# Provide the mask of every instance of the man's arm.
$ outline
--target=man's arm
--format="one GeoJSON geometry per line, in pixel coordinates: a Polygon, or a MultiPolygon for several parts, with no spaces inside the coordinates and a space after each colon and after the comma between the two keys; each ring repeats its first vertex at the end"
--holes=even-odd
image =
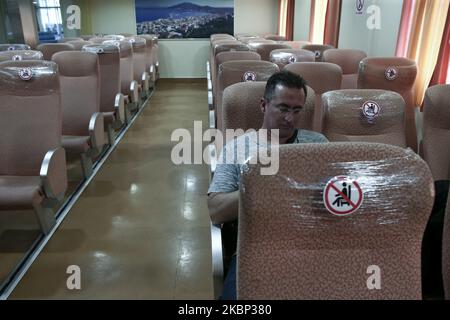
{"type": "Polygon", "coordinates": [[[208,198],[208,206],[212,223],[215,224],[220,224],[236,220],[238,218],[239,202],[239,190],[235,191],[226,193],[211,193],[208,198]]]}

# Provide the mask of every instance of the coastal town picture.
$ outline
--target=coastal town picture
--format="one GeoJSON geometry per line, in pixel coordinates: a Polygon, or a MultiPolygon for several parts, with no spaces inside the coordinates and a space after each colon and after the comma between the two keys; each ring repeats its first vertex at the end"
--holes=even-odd
{"type": "Polygon", "coordinates": [[[225,33],[234,34],[234,0],[136,0],[136,8],[137,34],[156,34],[161,39],[209,38],[211,34],[218,33],[225,33]]]}

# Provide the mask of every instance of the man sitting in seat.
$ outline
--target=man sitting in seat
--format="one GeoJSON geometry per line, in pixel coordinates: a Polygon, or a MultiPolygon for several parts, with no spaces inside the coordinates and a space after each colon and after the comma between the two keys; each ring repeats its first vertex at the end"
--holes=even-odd
{"type": "MultiPolygon", "coordinates": [[[[261,100],[261,110],[264,114],[264,121],[261,129],[267,130],[267,136],[271,136],[271,131],[276,132],[280,144],[303,143],[324,143],[329,141],[322,134],[305,130],[297,129],[307,97],[307,90],[305,80],[301,77],[291,72],[283,71],[273,75],[267,82],[264,96],[261,100]]],[[[246,154],[242,159],[249,159],[249,155],[261,146],[247,133],[227,143],[223,149],[211,184],[208,193],[208,205],[212,223],[231,230],[232,246],[235,253],[237,240],[237,226],[240,172],[244,163],[239,162],[238,150],[245,150],[246,154]]],[[[225,281],[222,299],[231,300],[236,299],[236,257],[234,253],[225,281]]]]}

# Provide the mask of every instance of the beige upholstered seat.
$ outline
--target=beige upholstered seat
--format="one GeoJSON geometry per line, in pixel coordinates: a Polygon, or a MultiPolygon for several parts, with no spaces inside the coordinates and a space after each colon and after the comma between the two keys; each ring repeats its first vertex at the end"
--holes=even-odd
{"type": "MultiPolygon", "coordinates": [[[[222,103],[223,115],[223,130],[230,129],[236,130],[241,129],[244,131],[251,129],[258,130],[263,126],[264,115],[261,110],[261,99],[264,95],[266,84],[265,80],[256,82],[243,82],[234,84],[228,87],[224,90],[222,103]]],[[[296,126],[299,129],[304,129],[312,122],[314,111],[315,92],[309,87],[307,87],[308,91],[306,102],[301,112],[301,116],[296,126]]]]}
{"type": "Polygon", "coordinates": [[[450,180],[450,91],[450,85],[436,85],[427,89],[424,102],[424,134],[420,152],[425,161],[427,162],[431,169],[433,176],[436,181],[443,180],[450,180]]]}
{"type": "Polygon", "coordinates": [[[222,101],[223,91],[230,85],[241,82],[254,81],[266,81],[275,73],[279,71],[277,65],[266,61],[244,60],[238,61],[230,61],[222,63],[219,68],[216,102],[216,107],[217,129],[222,130],[222,101]]]}
{"type": "Polygon", "coordinates": [[[36,50],[43,52],[44,60],[52,61],[52,56],[56,53],[64,51],[74,51],[75,49],[73,45],[66,43],[44,43],[46,44],[39,44],[36,50]]]}
{"type": "Polygon", "coordinates": [[[54,205],[62,201],[67,188],[66,158],[64,150],[61,146],[61,108],[57,65],[53,62],[43,61],[6,61],[0,63],[0,125],[2,129],[0,140],[0,210],[19,210],[34,209],[43,232],[48,234],[56,222],[52,209],[54,205]]]}
{"type": "Polygon", "coordinates": [[[301,49],[275,49],[270,54],[270,61],[277,64],[281,71],[286,65],[291,63],[300,62],[315,62],[315,58],[314,54],[310,51],[301,49]]]}
{"type": "Polygon", "coordinates": [[[284,41],[280,43],[282,43],[288,45],[293,49],[302,49],[303,47],[303,46],[311,44],[309,41],[284,41]]]}
{"type": "Polygon", "coordinates": [[[279,42],[280,41],[286,41],[286,37],[285,36],[275,35],[265,35],[264,38],[268,40],[271,40],[279,42]]]}
{"type": "Polygon", "coordinates": [[[121,91],[126,97],[127,104],[130,110],[135,110],[140,102],[139,88],[138,84],[134,79],[133,49],[132,44],[128,41],[123,40],[121,41],[112,40],[108,40],[103,42],[103,44],[111,45],[115,45],[119,48],[120,58],[120,65],[121,87],[121,91]]]}
{"type": "Polygon", "coordinates": [[[324,52],[323,57],[323,62],[333,63],[338,65],[342,68],[343,72],[343,77],[342,82],[341,89],[357,89],[358,85],[357,86],[358,79],[359,65],[362,60],[368,56],[364,51],[359,50],[347,49],[329,49],[324,52]]]}
{"type": "Polygon", "coordinates": [[[98,55],[99,63],[100,87],[100,110],[103,114],[105,127],[107,129],[109,142],[112,144],[114,140],[113,135],[114,130],[119,128],[128,120],[126,115],[124,97],[120,92],[120,55],[119,50],[116,46],[110,45],[91,45],[83,47],[83,51],[95,53],[98,55]]]}
{"type": "Polygon", "coordinates": [[[249,46],[254,50],[261,55],[261,60],[266,61],[271,61],[271,53],[273,50],[282,49],[292,49],[288,45],[275,43],[267,43],[257,42],[255,43],[249,43],[249,46]]]}
{"type": "Polygon", "coordinates": [[[326,50],[331,49],[335,48],[334,47],[330,45],[323,45],[311,44],[307,44],[303,46],[302,49],[311,51],[315,54],[316,60],[316,62],[322,62],[323,60],[323,54],[326,50]]]}
{"type": "Polygon", "coordinates": [[[82,51],[82,49],[84,46],[93,44],[93,42],[81,40],[77,40],[73,41],[68,41],[65,43],[71,44],[77,52],[78,51],[82,51]]]}
{"type": "Polygon", "coordinates": [[[148,66],[147,57],[147,53],[146,40],[143,38],[135,36],[137,37],[129,37],[124,39],[131,43],[133,47],[133,58],[134,76],[134,80],[141,86],[142,94],[145,98],[149,94],[150,86],[150,77],[147,71],[147,64],[148,66]]]}
{"type": "Polygon", "coordinates": [[[72,52],[60,52],[55,54],[52,59],[58,66],[60,75],[61,97],[63,115],[62,126],[63,139],[62,144],[68,154],[80,156],[83,172],[86,178],[92,174],[92,161],[102,150],[105,143],[104,126],[103,116],[100,112],[100,86],[99,63],[97,54],[89,52],[74,51],[72,52]]]}
{"type": "Polygon", "coordinates": [[[0,51],[5,51],[22,50],[31,50],[30,46],[25,44],[0,44],[0,51]]]}
{"type": "Polygon", "coordinates": [[[244,168],[241,178],[237,262],[237,298],[243,299],[421,299],[421,247],[423,233],[433,205],[434,190],[431,173],[425,162],[411,150],[383,144],[351,143],[287,145],[279,147],[279,172],[275,175],[261,175],[261,165],[250,165],[244,168]],[[325,203],[336,198],[344,187],[351,196],[350,202],[341,202],[342,207],[328,205],[335,213],[327,209],[325,203]],[[339,216],[338,212],[349,212],[339,216]]]}
{"type": "Polygon", "coordinates": [[[283,69],[295,73],[303,77],[311,88],[315,91],[316,97],[315,105],[314,120],[310,127],[306,127],[306,129],[312,129],[321,133],[322,129],[323,113],[322,94],[326,92],[340,89],[342,80],[342,69],[337,65],[329,63],[315,62],[303,62],[299,63],[293,63],[288,65],[283,69]]]}
{"type": "Polygon", "coordinates": [[[210,37],[210,41],[214,41],[220,39],[236,39],[231,35],[227,34],[223,34],[224,33],[220,34],[212,34],[210,37]]]}
{"type": "Polygon", "coordinates": [[[361,61],[360,66],[358,80],[358,88],[363,89],[379,89],[395,91],[402,95],[405,101],[406,105],[405,111],[406,125],[407,145],[415,151],[417,151],[417,134],[415,122],[415,108],[413,104],[413,87],[417,73],[417,66],[415,61],[409,59],[396,57],[386,58],[366,58],[361,61]]]}
{"type": "Polygon", "coordinates": [[[154,53],[158,38],[156,36],[148,35],[139,35],[139,37],[145,39],[146,41],[146,58],[147,56],[146,65],[146,70],[148,73],[150,77],[150,88],[154,88],[154,83],[156,80],[155,60],[154,53]]]}
{"type": "Polygon", "coordinates": [[[366,89],[354,90],[347,89],[328,92],[322,95],[324,110],[323,132],[330,141],[337,142],[350,142],[354,141],[365,142],[372,142],[389,144],[406,148],[406,139],[404,119],[404,114],[405,104],[403,98],[397,93],[391,91],[366,89]]]}
{"type": "Polygon", "coordinates": [[[42,52],[38,51],[28,50],[12,50],[10,51],[0,51],[0,62],[7,61],[12,61],[31,60],[43,60],[43,56],[42,52]]]}

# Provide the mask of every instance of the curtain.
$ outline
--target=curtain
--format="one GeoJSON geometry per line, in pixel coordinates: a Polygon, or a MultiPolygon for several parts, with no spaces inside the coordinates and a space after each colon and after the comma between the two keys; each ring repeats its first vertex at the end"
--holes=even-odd
{"type": "Polygon", "coordinates": [[[450,0],[404,0],[404,2],[411,2],[404,4],[404,9],[401,26],[401,33],[397,47],[397,53],[402,56],[415,60],[418,66],[418,76],[414,88],[414,105],[421,106],[424,98],[425,92],[431,80],[438,60],[442,39],[447,18],[447,13],[449,8],[450,0]],[[403,27],[410,23],[406,21],[411,21],[411,28],[403,27]]]}
{"type": "Polygon", "coordinates": [[[325,26],[324,35],[324,44],[328,44],[333,46],[336,48],[338,47],[339,37],[340,22],[342,5],[342,0],[328,0],[328,6],[326,12],[325,26]]]}
{"type": "Polygon", "coordinates": [[[279,16],[278,35],[286,37],[286,40],[291,41],[293,40],[294,30],[294,26],[295,4],[295,0],[279,0],[279,16]]]}
{"type": "Polygon", "coordinates": [[[311,9],[310,32],[310,42],[314,44],[324,44],[324,39],[325,23],[328,4],[328,0],[311,0],[311,9]]]}
{"type": "Polygon", "coordinates": [[[448,71],[449,67],[450,51],[450,8],[447,15],[447,19],[444,32],[444,35],[442,39],[440,51],[436,67],[430,85],[442,84],[449,83],[447,79],[449,75],[448,71]]]}

